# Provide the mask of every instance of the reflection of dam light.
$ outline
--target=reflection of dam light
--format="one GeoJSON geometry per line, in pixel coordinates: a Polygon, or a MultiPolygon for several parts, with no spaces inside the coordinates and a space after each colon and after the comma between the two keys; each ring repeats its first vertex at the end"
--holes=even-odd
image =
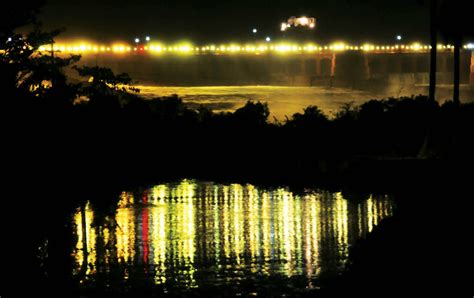
{"type": "Polygon", "coordinates": [[[95,263],[96,265],[96,238],[97,240],[96,230],[92,228],[92,224],[94,219],[94,215],[89,203],[85,206],[80,208],[74,217],[74,221],[77,228],[76,232],[77,238],[77,244],[75,248],[75,257],[77,265],[77,273],[84,271],[85,275],[93,274],[96,268],[95,263]]]}
{"type": "MultiPolygon", "coordinates": [[[[368,233],[384,218],[392,214],[392,204],[388,197],[373,197],[355,206],[344,198],[342,193],[310,192],[300,196],[285,188],[261,189],[252,185],[199,183],[192,180],[184,180],[178,183],[157,185],[139,195],[140,201],[130,192],[123,192],[120,196],[114,216],[103,224],[94,215],[94,211],[89,205],[83,210],[78,210],[73,219],[76,226],[77,243],[75,249],[76,275],[84,268],[87,276],[92,278],[98,272],[108,272],[118,266],[120,276],[125,279],[136,278],[137,270],[129,270],[133,266],[147,266],[146,274],[156,285],[172,281],[188,287],[199,286],[195,272],[204,269],[200,266],[210,266],[220,276],[224,276],[230,282],[243,278],[241,274],[254,273],[268,275],[276,273],[285,276],[305,275],[309,279],[327,270],[329,266],[343,264],[347,258],[349,242],[368,233]],[[237,273],[238,277],[226,276],[226,272],[237,273]]],[[[143,271],[138,270],[142,279],[143,271]]]]}

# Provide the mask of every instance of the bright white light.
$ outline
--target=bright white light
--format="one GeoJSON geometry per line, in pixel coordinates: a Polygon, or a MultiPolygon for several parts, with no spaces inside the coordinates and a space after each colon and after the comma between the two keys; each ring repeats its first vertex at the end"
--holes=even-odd
{"type": "Polygon", "coordinates": [[[397,35],[396,39],[400,41],[401,39],[402,41],[402,36],[401,35],[397,35]]]}
{"type": "Polygon", "coordinates": [[[146,41],[150,41],[150,37],[148,36],[146,36],[146,41]]]}
{"type": "Polygon", "coordinates": [[[283,23],[280,31],[284,31],[288,29],[288,28],[301,26],[311,28],[309,29],[314,29],[316,25],[316,19],[314,18],[302,17],[298,18],[293,16],[289,18],[287,23],[283,23]]]}
{"type": "Polygon", "coordinates": [[[265,41],[266,39],[266,42],[270,42],[271,40],[271,38],[270,37],[266,37],[265,41]]]}
{"type": "Polygon", "coordinates": [[[12,38],[10,36],[7,40],[7,42],[11,42],[12,40],[12,38]]]}
{"type": "Polygon", "coordinates": [[[138,39],[137,37],[135,40],[135,43],[139,43],[140,41],[139,37],[138,39]]]}
{"type": "Polygon", "coordinates": [[[306,17],[302,17],[298,19],[300,20],[299,21],[300,25],[304,26],[308,26],[309,24],[309,19],[306,17]]]}
{"type": "Polygon", "coordinates": [[[258,32],[258,31],[255,27],[252,31],[254,34],[258,32]]]}
{"type": "Polygon", "coordinates": [[[469,43],[468,45],[467,43],[467,48],[470,49],[474,49],[474,44],[473,43],[469,43]]]}

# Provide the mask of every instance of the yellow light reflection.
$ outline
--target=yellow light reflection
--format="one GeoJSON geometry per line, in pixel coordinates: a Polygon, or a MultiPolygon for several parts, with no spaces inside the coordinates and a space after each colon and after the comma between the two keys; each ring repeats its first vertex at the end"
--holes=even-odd
{"type": "Polygon", "coordinates": [[[359,204],[351,203],[343,197],[342,193],[316,192],[307,191],[302,195],[297,195],[285,188],[269,189],[260,189],[252,185],[200,183],[192,180],[184,180],[178,183],[157,185],[140,194],[123,192],[120,196],[113,216],[97,216],[90,205],[78,209],[73,219],[76,227],[77,242],[74,251],[76,266],[75,273],[82,278],[93,278],[97,272],[109,272],[121,268],[119,275],[124,279],[135,278],[139,271],[157,285],[172,281],[187,287],[197,287],[204,277],[195,273],[201,270],[213,270],[220,276],[227,276],[226,282],[243,275],[225,275],[230,272],[246,274],[278,274],[289,277],[296,276],[306,276],[310,279],[324,272],[339,270],[347,260],[349,245],[372,230],[384,218],[392,215],[393,205],[389,197],[370,196],[359,204]],[[144,268],[139,270],[129,268],[144,268]]]}

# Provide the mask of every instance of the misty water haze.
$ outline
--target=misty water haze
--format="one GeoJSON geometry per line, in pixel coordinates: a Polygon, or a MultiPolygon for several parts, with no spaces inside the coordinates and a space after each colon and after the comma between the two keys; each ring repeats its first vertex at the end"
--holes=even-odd
{"type": "Polygon", "coordinates": [[[376,95],[367,92],[350,90],[340,88],[308,87],[266,86],[211,86],[189,87],[138,86],[136,86],[141,90],[140,94],[146,98],[152,98],[162,96],[169,96],[176,94],[182,98],[185,103],[192,107],[196,107],[202,105],[211,109],[216,112],[222,112],[233,111],[243,106],[248,100],[259,101],[268,103],[271,114],[270,117],[274,117],[281,121],[285,120],[285,116],[291,117],[295,113],[300,113],[308,106],[313,105],[317,106],[328,115],[330,115],[340,109],[343,104],[350,102],[361,104],[369,98],[376,98],[376,95]]]}
{"type": "MultiPolygon", "coordinates": [[[[279,119],[277,120],[282,121],[296,113],[302,113],[305,108],[311,105],[316,106],[324,112],[327,116],[331,117],[344,105],[352,102],[357,106],[371,99],[382,98],[392,96],[398,96],[401,94],[378,94],[374,92],[369,92],[343,88],[278,86],[165,86],[139,85],[140,95],[148,99],[164,96],[170,96],[175,94],[182,98],[185,103],[192,108],[198,107],[202,105],[213,110],[215,112],[231,112],[245,105],[248,100],[266,102],[270,110],[270,120],[279,119]]],[[[408,93],[400,95],[411,96],[408,93]]],[[[449,89],[443,93],[449,93],[449,89]]]]}

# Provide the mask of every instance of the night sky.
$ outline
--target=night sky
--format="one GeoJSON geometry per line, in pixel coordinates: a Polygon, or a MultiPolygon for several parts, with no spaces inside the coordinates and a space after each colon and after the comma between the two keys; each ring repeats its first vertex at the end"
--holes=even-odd
{"type": "Polygon", "coordinates": [[[421,6],[417,0],[382,1],[378,0],[357,1],[353,0],[292,0],[258,0],[224,1],[208,0],[200,1],[180,0],[137,0],[133,1],[121,0],[106,0],[102,1],[92,0],[49,0],[42,10],[41,19],[47,28],[66,27],[67,31],[59,38],[86,38],[98,41],[107,42],[119,40],[130,41],[134,38],[149,35],[155,40],[170,42],[186,39],[195,43],[251,41],[254,37],[251,32],[252,28],[258,28],[260,36],[280,37],[279,25],[291,16],[312,16],[317,18],[318,28],[315,33],[315,42],[327,42],[343,40],[349,42],[395,42],[395,36],[401,34],[406,42],[415,41],[427,41],[429,24],[428,7],[421,6]]]}

